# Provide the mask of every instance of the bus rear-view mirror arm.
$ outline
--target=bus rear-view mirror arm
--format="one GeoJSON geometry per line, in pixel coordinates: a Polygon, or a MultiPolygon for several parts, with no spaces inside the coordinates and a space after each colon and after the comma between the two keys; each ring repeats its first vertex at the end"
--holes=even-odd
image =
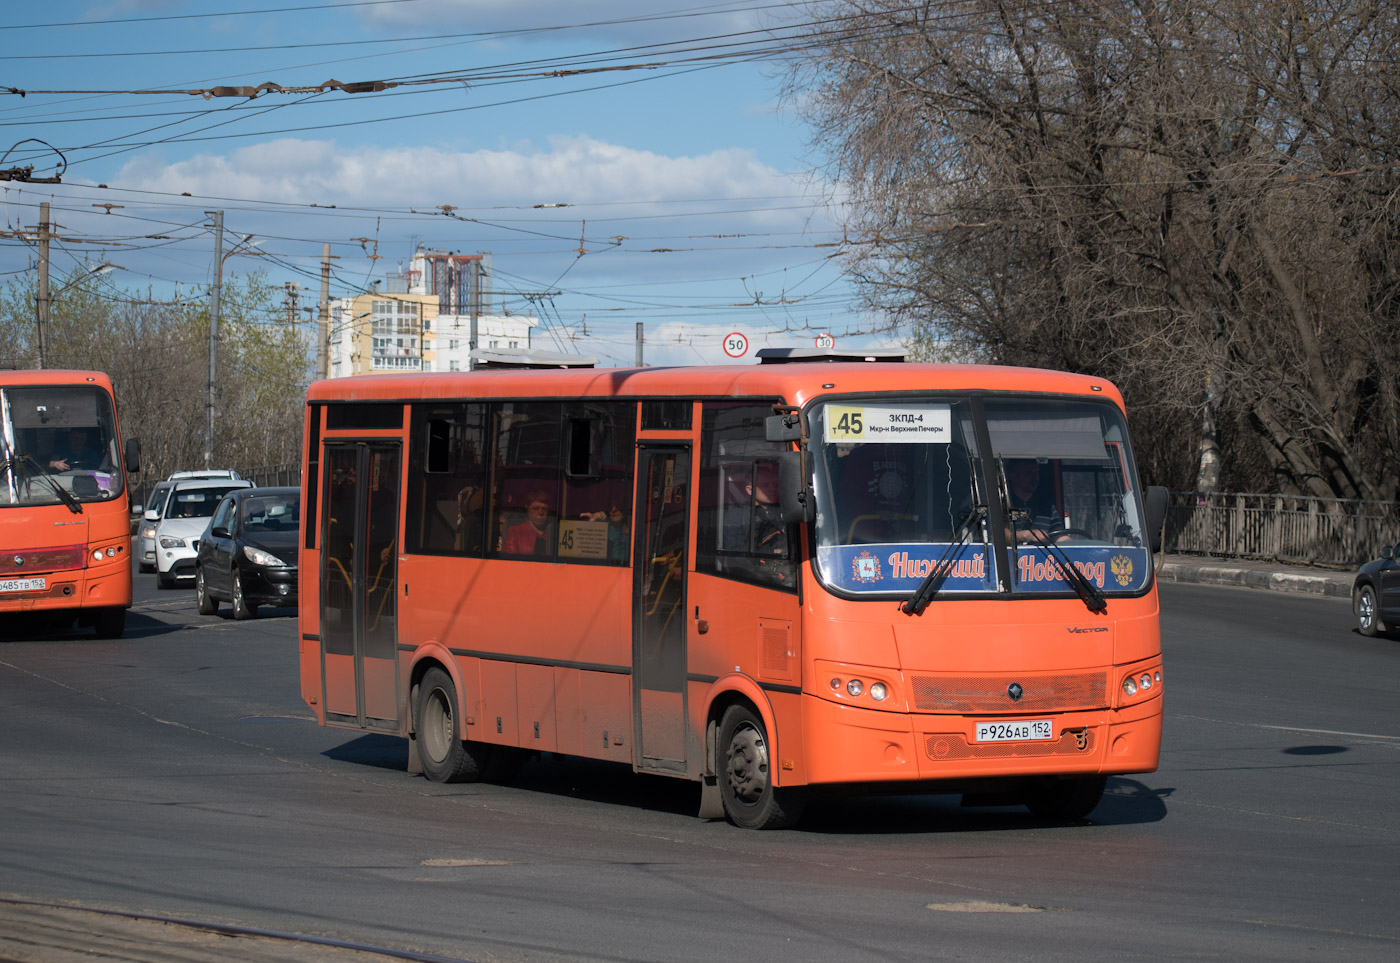
{"type": "Polygon", "coordinates": [[[782,520],[786,524],[797,522],[811,522],[813,515],[811,493],[805,488],[802,467],[802,457],[800,452],[784,452],[777,455],[779,472],[779,509],[782,520]]]}
{"type": "Polygon", "coordinates": [[[1168,488],[1161,486],[1149,486],[1146,490],[1146,522],[1149,535],[1150,550],[1155,554],[1162,549],[1164,538],[1164,525],[1168,504],[1168,488]]]}

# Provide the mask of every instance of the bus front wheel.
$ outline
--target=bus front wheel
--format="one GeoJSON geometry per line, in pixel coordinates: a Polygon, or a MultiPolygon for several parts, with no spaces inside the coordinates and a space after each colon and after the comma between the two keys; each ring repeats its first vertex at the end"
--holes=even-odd
{"type": "Polygon", "coordinates": [[[1027,793],[1025,805],[1034,814],[1044,818],[1060,820],[1077,820],[1088,816],[1097,806],[1101,800],[1106,786],[1106,776],[1085,776],[1066,779],[1051,779],[1037,783],[1027,793]]]}
{"type": "Polygon", "coordinates": [[[777,829],[791,826],[800,818],[805,802],[802,790],[794,788],[781,789],[773,785],[768,738],[761,719],[745,705],[735,705],[728,708],[721,719],[719,753],[722,766],[718,781],[725,812],[736,826],[752,829],[777,829]]]}
{"type": "Polygon", "coordinates": [[[100,609],[97,613],[94,621],[97,638],[112,639],[120,638],[123,634],[126,620],[126,608],[119,606],[100,609]]]}
{"type": "Polygon", "coordinates": [[[415,725],[419,756],[425,776],[436,782],[478,781],[489,760],[489,746],[461,740],[458,728],[457,692],[451,677],[442,669],[435,667],[427,671],[419,685],[415,709],[415,725]]]}

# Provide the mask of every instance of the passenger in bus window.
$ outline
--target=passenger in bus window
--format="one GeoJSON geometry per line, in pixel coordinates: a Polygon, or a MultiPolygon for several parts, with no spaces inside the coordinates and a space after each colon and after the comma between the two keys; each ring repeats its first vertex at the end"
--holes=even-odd
{"type": "Polygon", "coordinates": [[[510,527],[505,534],[503,549],[506,554],[545,555],[550,554],[552,542],[551,536],[553,528],[551,515],[552,507],[548,494],[542,490],[533,490],[527,495],[527,520],[510,527]]]}
{"type": "Polygon", "coordinates": [[[778,505],[778,470],[776,462],[764,461],[756,464],[753,483],[749,487],[754,499],[754,522],[753,527],[754,551],[758,554],[784,555],[787,549],[786,527],[783,523],[778,505]]]}
{"type": "Polygon", "coordinates": [[[79,469],[93,470],[99,468],[103,459],[103,452],[93,441],[97,435],[97,431],[81,426],[74,426],[69,428],[66,436],[59,440],[49,458],[48,464],[50,469],[56,471],[65,471],[79,469]]]}
{"type": "Polygon", "coordinates": [[[610,561],[625,562],[627,557],[627,529],[625,513],[615,502],[606,513],[602,511],[581,513],[580,518],[586,521],[607,521],[609,525],[607,536],[607,556],[610,561]]]}

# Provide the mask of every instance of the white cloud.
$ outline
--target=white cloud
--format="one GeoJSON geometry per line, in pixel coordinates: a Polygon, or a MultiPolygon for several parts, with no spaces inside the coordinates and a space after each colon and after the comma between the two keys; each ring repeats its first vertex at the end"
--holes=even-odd
{"type": "Polygon", "coordinates": [[[661,202],[673,199],[783,197],[800,192],[800,184],[791,177],[757,161],[751,150],[723,149],[692,157],[670,157],[578,136],[552,138],[544,151],[525,148],[452,152],[430,147],[341,147],[332,141],[281,139],[238,149],[227,155],[202,154],[166,165],[145,157],[127,162],[116,179],[123,187],[211,196],[229,196],[279,202],[428,208],[450,202],[464,209],[508,205],[661,202]]]}

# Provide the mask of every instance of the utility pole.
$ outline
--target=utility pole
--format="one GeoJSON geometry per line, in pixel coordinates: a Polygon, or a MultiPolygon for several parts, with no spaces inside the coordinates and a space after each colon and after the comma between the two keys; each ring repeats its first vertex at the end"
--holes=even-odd
{"type": "Polygon", "coordinates": [[[36,304],[36,317],[39,361],[38,368],[45,369],[45,327],[49,320],[50,304],[51,300],[49,290],[50,259],[49,254],[50,232],[50,202],[41,202],[40,208],[39,243],[39,268],[36,304]]]}
{"type": "Polygon", "coordinates": [[[643,366],[644,326],[643,322],[637,322],[635,326],[635,366],[639,368],[643,366]]]}
{"type": "Polygon", "coordinates": [[[480,260],[473,260],[468,263],[469,271],[469,319],[470,317],[468,371],[474,370],[475,360],[473,355],[477,348],[478,342],[478,323],[481,304],[480,291],[481,279],[480,260]]]}
{"type": "Polygon", "coordinates": [[[329,339],[330,334],[329,317],[330,243],[323,244],[319,309],[317,348],[317,363],[316,376],[319,381],[327,378],[329,339]]]}
{"type": "Polygon", "coordinates": [[[220,317],[220,305],[223,259],[222,247],[223,229],[223,211],[206,211],[214,220],[215,243],[214,250],[215,275],[211,291],[210,306],[206,424],[206,434],[204,458],[204,468],[208,470],[213,468],[213,450],[217,376],[218,332],[220,317]]]}

